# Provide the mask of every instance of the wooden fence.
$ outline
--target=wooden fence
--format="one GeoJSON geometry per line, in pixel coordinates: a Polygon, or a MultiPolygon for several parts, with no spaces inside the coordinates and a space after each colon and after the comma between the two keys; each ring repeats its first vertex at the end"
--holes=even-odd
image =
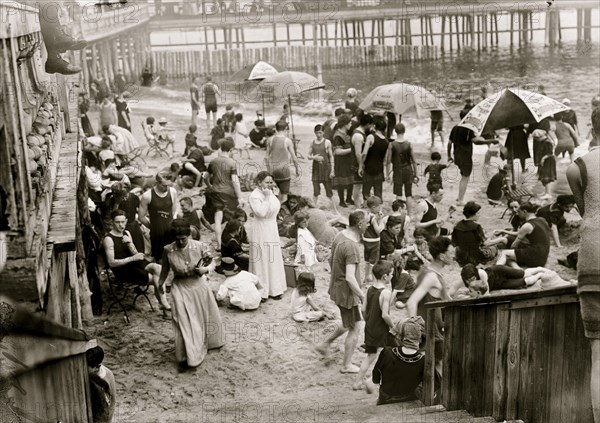
{"type": "Polygon", "coordinates": [[[408,46],[404,45],[390,46],[378,46],[315,47],[311,46],[293,46],[247,49],[236,49],[213,51],[152,51],[153,67],[155,71],[162,69],[167,72],[170,78],[188,78],[194,75],[206,74],[217,75],[231,74],[245,66],[260,60],[279,65],[287,69],[313,69],[316,64],[315,58],[319,56],[322,68],[355,67],[370,65],[379,65],[403,62],[410,62],[436,60],[438,56],[438,46],[408,46]]]}
{"type": "MultiPolygon", "coordinates": [[[[439,308],[443,308],[445,324],[445,338],[443,364],[442,401],[447,410],[463,409],[476,416],[491,416],[498,420],[521,419],[529,423],[566,422],[593,422],[590,393],[590,374],[591,368],[590,345],[584,334],[575,286],[550,290],[489,297],[473,300],[428,303],[428,314],[439,308]]],[[[425,393],[425,403],[431,403],[433,398],[433,339],[429,345],[425,393]]],[[[434,320],[428,317],[428,325],[434,320]]]]}

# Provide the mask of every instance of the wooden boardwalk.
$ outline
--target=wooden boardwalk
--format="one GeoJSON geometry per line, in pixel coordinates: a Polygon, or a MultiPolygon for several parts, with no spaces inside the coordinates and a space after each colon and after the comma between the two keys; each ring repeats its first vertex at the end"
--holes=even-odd
{"type": "Polygon", "coordinates": [[[54,245],[55,250],[59,252],[71,251],[75,250],[76,232],[77,201],[76,194],[79,177],[78,154],[78,133],[67,133],[65,138],[62,142],[60,150],[60,161],[58,165],[54,195],[52,205],[47,242],[54,245]]]}

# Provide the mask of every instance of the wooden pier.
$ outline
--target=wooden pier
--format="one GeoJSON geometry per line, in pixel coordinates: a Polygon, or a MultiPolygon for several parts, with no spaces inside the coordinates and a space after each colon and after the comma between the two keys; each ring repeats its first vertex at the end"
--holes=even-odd
{"type": "Polygon", "coordinates": [[[600,27],[599,22],[592,22],[592,11],[598,5],[588,0],[555,2],[550,8],[543,2],[509,3],[472,0],[448,5],[434,1],[407,2],[377,1],[353,2],[293,2],[277,3],[265,1],[260,11],[246,2],[229,2],[230,10],[222,7],[222,2],[200,1],[163,1],[159,7],[158,2],[135,1],[123,7],[102,8],[97,19],[81,21],[74,29],[92,43],[81,53],[85,84],[101,75],[108,81],[113,81],[117,69],[121,69],[128,80],[137,83],[145,66],[155,73],[162,69],[172,78],[185,78],[195,74],[225,75],[259,59],[273,62],[290,69],[312,70],[318,57],[320,67],[347,67],[430,60],[459,53],[467,49],[480,54],[502,46],[520,48],[530,43],[537,33],[543,33],[546,45],[552,48],[559,46],[565,31],[575,31],[577,40],[582,43],[590,42],[592,30],[600,27]],[[577,26],[564,26],[560,15],[566,11],[576,11],[577,26]],[[176,39],[154,37],[157,33],[170,31],[178,34],[176,39]],[[192,39],[186,39],[186,33],[193,33],[192,39]]]}

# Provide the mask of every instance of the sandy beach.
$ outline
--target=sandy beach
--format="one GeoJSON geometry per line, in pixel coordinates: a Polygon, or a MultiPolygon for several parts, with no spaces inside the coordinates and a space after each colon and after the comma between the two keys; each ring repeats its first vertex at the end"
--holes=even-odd
{"type": "MultiPolygon", "coordinates": [[[[143,299],[137,301],[137,310],[130,313],[131,324],[125,324],[122,312],[114,306],[110,315],[96,317],[86,329],[106,351],[105,364],[114,372],[117,385],[117,422],[250,421],[364,421],[369,417],[376,421],[384,421],[386,407],[371,408],[368,415],[356,411],[359,405],[375,405],[376,395],[350,389],[355,376],[339,373],[343,351],[343,342],[335,342],[331,356],[325,359],[314,352],[312,347],[333,329],[332,321],[300,324],[293,321],[290,315],[290,289],[280,301],[269,300],[256,311],[242,312],[224,307],[220,308],[227,342],[221,350],[210,352],[203,364],[192,373],[178,374],[174,351],[174,333],[171,320],[164,320],[158,311],[152,312],[143,299]]],[[[160,88],[153,88],[130,104],[134,134],[140,143],[145,143],[140,123],[147,116],[166,117],[175,132],[178,160],[184,148],[184,135],[189,124],[188,102],[160,88]]],[[[483,167],[483,157],[486,147],[475,146],[475,169],[465,199],[477,201],[483,208],[479,222],[490,237],[493,229],[509,227],[508,218],[500,219],[505,207],[488,205],[485,194],[487,183],[497,167],[483,167]]],[[[421,173],[429,160],[429,120],[408,115],[402,119],[407,127],[406,138],[412,142],[421,173]]],[[[333,105],[328,104],[308,115],[296,116],[294,120],[295,136],[300,139],[299,151],[306,157],[311,140],[313,126],[325,120],[333,105]]],[[[575,272],[556,264],[558,260],[578,248],[578,235],[574,233],[558,248],[552,245],[547,267],[555,270],[566,280],[575,278],[575,272]]],[[[327,292],[330,274],[327,263],[318,264],[315,300],[328,314],[339,315],[327,292]]],[[[292,193],[312,197],[311,161],[302,160],[300,177],[292,180],[292,193]]],[[[450,166],[444,183],[445,195],[440,210],[444,211],[456,201],[459,175],[456,166],[450,166]]],[[[257,166],[263,168],[264,151],[251,150],[252,160],[239,160],[239,169],[256,173],[257,166]]],[[[543,191],[531,164],[529,172],[519,176],[536,194],[543,191]]],[[[147,171],[152,172],[176,160],[149,158],[147,171]]],[[[460,285],[460,268],[455,263],[448,271],[447,282],[460,285]]],[[[394,198],[390,184],[384,183],[384,211],[388,211],[394,198]]],[[[252,128],[256,107],[243,109],[248,130],[252,128]]],[[[205,145],[208,140],[203,111],[199,125],[200,140],[205,145]]],[[[446,139],[452,126],[457,123],[458,110],[449,110],[456,119],[452,123],[447,115],[444,128],[446,139]]],[[[426,181],[422,179],[414,189],[417,198],[426,196],[426,181]]],[[[209,282],[215,292],[224,277],[211,273],[209,282]]],[[[274,123],[280,114],[278,105],[267,114],[268,123],[274,123]]],[[[213,233],[205,231],[201,239],[216,247],[213,233]]],[[[197,207],[202,205],[203,199],[195,190],[190,192],[197,207]]],[[[445,149],[437,138],[436,145],[446,162],[445,149]]],[[[566,220],[579,220],[577,213],[571,211],[566,220]]],[[[364,355],[357,351],[353,361],[359,364],[364,355]]],[[[451,221],[457,223],[462,217],[460,208],[451,221]]],[[[558,169],[559,175],[569,163],[560,162],[558,169]]],[[[394,319],[402,318],[402,310],[394,310],[394,319]]],[[[317,207],[325,207],[328,203],[321,197],[317,207]]],[[[96,121],[96,112],[91,112],[92,123],[96,121]]],[[[499,165],[499,159],[492,158],[492,164],[499,165]]],[[[112,301],[105,293],[105,305],[112,301]]],[[[351,209],[340,209],[346,216],[351,209]]],[[[219,115],[225,111],[220,106],[219,115]]]]}

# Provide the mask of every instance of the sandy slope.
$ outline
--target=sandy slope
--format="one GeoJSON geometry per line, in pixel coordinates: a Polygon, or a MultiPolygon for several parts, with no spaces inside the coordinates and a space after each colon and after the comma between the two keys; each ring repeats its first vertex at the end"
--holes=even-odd
{"type": "MultiPolygon", "coordinates": [[[[106,350],[106,365],[113,370],[117,383],[117,421],[161,422],[193,421],[353,421],[352,415],[343,415],[343,407],[335,405],[375,401],[375,395],[366,400],[367,393],[351,391],[353,376],[339,374],[343,348],[342,342],[335,343],[330,358],[320,358],[311,348],[332,329],[331,321],[309,324],[299,324],[292,321],[289,314],[290,290],[281,301],[270,300],[255,312],[241,312],[225,308],[221,310],[227,341],[222,350],[211,352],[201,366],[193,373],[177,374],[174,352],[174,336],[171,322],[162,319],[158,312],[151,312],[146,302],[138,301],[138,311],[130,313],[131,325],[125,325],[121,313],[114,308],[110,316],[100,316],[86,328],[106,350]]],[[[176,130],[178,151],[183,152],[183,135],[189,123],[187,115],[175,113],[156,96],[151,95],[132,106],[134,134],[143,142],[140,126],[141,119],[150,114],[157,117],[165,115],[176,130]]],[[[508,226],[508,219],[500,220],[503,208],[488,206],[485,200],[485,169],[477,164],[467,197],[479,202],[484,207],[480,222],[490,235],[493,229],[508,226]]],[[[428,162],[428,122],[411,119],[407,137],[415,141],[414,148],[419,162],[428,162]]],[[[317,274],[316,300],[326,311],[335,314],[337,309],[327,296],[329,277],[328,265],[322,264],[317,274]]],[[[552,248],[548,266],[557,270],[565,279],[574,278],[574,272],[557,265],[556,260],[577,248],[578,237],[564,241],[562,249],[552,248]]],[[[300,150],[305,156],[312,136],[312,126],[324,120],[301,118],[295,124],[296,135],[301,139],[300,150]]],[[[310,163],[303,161],[302,176],[292,182],[292,192],[311,196],[310,163]]],[[[456,200],[457,170],[454,166],[445,185],[446,194],[441,209],[445,209],[456,200]]],[[[459,284],[459,269],[456,264],[449,271],[447,281],[459,284]]],[[[541,192],[541,186],[530,172],[527,176],[528,184],[537,192],[541,192]]],[[[384,202],[388,209],[393,198],[390,185],[385,185],[384,202]]],[[[166,160],[150,159],[151,171],[168,164],[166,160]]],[[[217,290],[222,277],[216,274],[209,279],[212,290],[217,290]]],[[[253,161],[262,164],[263,152],[253,150],[253,161]]],[[[425,196],[425,181],[415,187],[416,195],[425,196]]],[[[357,352],[354,361],[359,364],[364,354],[357,352]]],[[[215,237],[206,231],[203,238],[211,240],[215,237]]],[[[477,149],[477,161],[482,162],[481,149],[477,149]]],[[[202,204],[202,198],[195,196],[196,205],[202,204]]],[[[455,215],[454,222],[461,218],[460,212],[455,215]]],[[[579,219],[574,213],[568,219],[579,219]]],[[[447,133],[451,125],[447,122],[447,133]]]]}

